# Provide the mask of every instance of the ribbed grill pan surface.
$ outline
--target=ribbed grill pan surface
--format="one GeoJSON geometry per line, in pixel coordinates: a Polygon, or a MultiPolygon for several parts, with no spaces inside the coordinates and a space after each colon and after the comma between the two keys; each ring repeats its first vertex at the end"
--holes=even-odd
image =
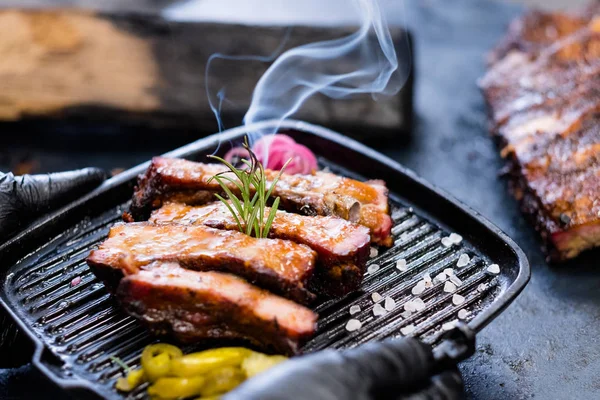
{"type": "MultiPolygon", "coordinates": [[[[404,335],[413,335],[435,345],[440,341],[444,328],[457,319],[458,310],[468,310],[465,321],[476,331],[487,323],[518,294],[529,278],[528,265],[520,250],[492,226],[461,209],[442,219],[436,213],[454,211],[445,204],[457,205],[433,192],[420,203],[413,201],[401,190],[395,190],[394,176],[412,184],[402,185],[405,190],[430,189],[407,171],[397,171],[393,175],[379,176],[376,169],[367,178],[384,178],[390,189],[395,246],[386,250],[381,249],[369,260],[369,266],[377,265],[365,277],[362,289],[341,299],[328,301],[315,307],[320,317],[317,335],[303,348],[307,352],[328,348],[348,348],[369,341],[404,335]],[[444,282],[436,282],[417,296],[410,291],[426,272],[433,278],[447,268],[453,268],[460,284],[454,293],[444,291],[444,282]],[[395,308],[380,317],[373,314],[373,293],[395,300],[395,308]],[[404,305],[416,297],[426,302],[424,308],[407,316],[404,305]],[[442,239],[454,231],[465,237],[461,243],[450,246],[442,244],[442,239]],[[360,320],[363,326],[353,333],[344,328],[350,317],[360,320]],[[501,274],[489,274],[486,269],[492,262],[501,265],[501,274]],[[459,268],[456,263],[463,253],[469,256],[468,265],[459,268]],[[462,304],[455,305],[451,299],[455,293],[465,297],[462,304]],[[397,269],[397,260],[406,260],[406,270],[397,269]],[[348,309],[357,304],[361,311],[351,316],[348,309]],[[465,213],[463,224],[453,220],[465,213]]],[[[37,348],[33,362],[53,380],[68,389],[115,398],[121,397],[113,388],[114,382],[123,370],[110,359],[117,356],[131,366],[137,365],[142,348],[156,339],[150,336],[140,324],[122,311],[87,267],[85,260],[90,250],[104,240],[111,225],[118,221],[128,205],[124,200],[130,195],[133,179],[145,166],[140,167],[105,185],[113,189],[102,188],[74,206],[79,212],[64,210],[20,238],[21,243],[37,240],[37,245],[14,252],[15,241],[9,258],[20,257],[3,278],[2,301],[24,330],[32,336],[37,348]],[[48,238],[42,243],[37,236],[48,238]]],[[[320,157],[320,165],[343,175],[363,179],[353,162],[361,161],[353,152],[366,149],[355,143],[333,144],[332,139],[344,142],[348,140],[318,127],[290,121],[283,127],[293,129],[299,142],[305,140],[319,155],[328,154],[328,159],[320,157]],[[355,146],[338,152],[337,146],[355,146]],[[327,149],[321,147],[331,142],[327,149]]],[[[215,149],[206,143],[213,143],[209,138],[176,151],[171,155],[197,158],[215,149]]],[[[231,141],[242,136],[243,130],[238,129],[225,134],[231,141]]],[[[141,398],[144,394],[143,386],[128,397],[141,398]]],[[[372,166],[381,161],[372,158],[372,166]]]]}

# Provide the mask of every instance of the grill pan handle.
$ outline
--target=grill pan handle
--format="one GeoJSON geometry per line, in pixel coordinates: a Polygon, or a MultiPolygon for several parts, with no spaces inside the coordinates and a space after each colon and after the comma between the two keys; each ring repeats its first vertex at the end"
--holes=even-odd
{"type": "MultiPolygon", "coordinates": [[[[294,359],[248,381],[235,390],[222,398],[226,400],[248,399],[275,400],[293,399],[302,400],[355,399],[359,400],[404,398],[413,400],[440,399],[459,399],[463,397],[463,383],[460,373],[456,367],[456,363],[471,354],[455,351],[434,353],[431,347],[413,338],[403,338],[374,343],[370,343],[354,349],[343,351],[327,350],[294,359]]],[[[459,338],[461,347],[470,340],[469,348],[474,348],[474,335],[470,334],[466,338],[460,327],[455,329],[455,337],[459,338]]],[[[447,340],[446,349],[458,349],[451,344],[452,340],[447,340]]]]}

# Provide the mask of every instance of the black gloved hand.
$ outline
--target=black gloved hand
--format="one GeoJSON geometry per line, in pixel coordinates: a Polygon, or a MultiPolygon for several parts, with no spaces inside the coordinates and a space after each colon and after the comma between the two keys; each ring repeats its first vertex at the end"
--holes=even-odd
{"type": "Polygon", "coordinates": [[[288,400],[329,400],[346,399],[350,400],[393,399],[441,399],[451,400],[463,398],[463,386],[461,376],[454,364],[435,358],[430,347],[413,338],[406,338],[376,343],[371,343],[351,350],[343,351],[327,350],[288,361],[246,382],[235,390],[224,396],[222,400],[288,400]]]}
{"type": "Polygon", "coordinates": [[[0,239],[0,244],[10,236],[14,236],[20,228],[35,218],[71,201],[99,185],[108,176],[105,172],[96,168],[87,168],[80,170],[50,174],[15,176],[11,173],[6,174],[0,173],[0,239]]]}
{"type": "MultiPolygon", "coordinates": [[[[50,174],[15,176],[11,173],[5,174],[0,172],[0,246],[10,238],[14,236],[30,222],[36,218],[61,206],[79,197],[99,185],[108,176],[104,171],[94,168],[87,168],[79,170],[50,174]]],[[[29,358],[28,344],[26,339],[19,335],[16,327],[11,319],[4,311],[0,309],[0,368],[20,365],[29,358]]]]}

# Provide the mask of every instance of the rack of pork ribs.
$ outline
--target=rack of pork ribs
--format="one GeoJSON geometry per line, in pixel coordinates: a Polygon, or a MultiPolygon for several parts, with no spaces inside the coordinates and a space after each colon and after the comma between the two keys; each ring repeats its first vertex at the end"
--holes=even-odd
{"type": "Polygon", "coordinates": [[[510,190],[520,202],[523,212],[528,215],[543,238],[549,259],[559,261],[575,257],[584,250],[600,246],[600,2],[595,4],[578,13],[551,13],[532,11],[513,21],[506,36],[490,55],[488,72],[479,82],[488,104],[491,130],[501,144],[501,154],[508,161],[507,168],[510,190]]]}
{"type": "MultiPolygon", "coordinates": [[[[209,178],[226,170],[224,165],[199,163],[185,160],[155,157],[145,173],[139,177],[129,212],[124,215],[125,222],[112,226],[107,240],[87,258],[88,264],[129,313],[140,320],[156,333],[170,335],[184,342],[212,339],[244,339],[258,346],[293,355],[315,332],[317,315],[307,307],[318,299],[344,296],[360,287],[372,243],[384,247],[392,244],[387,188],[382,181],[361,182],[322,171],[306,175],[282,174],[271,195],[280,198],[280,204],[267,238],[255,238],[240,232],[236,221],[224,203],[216,200],[214,194],[223,192],[219,184],[209,178]]],[[[273,179],[277,172],[266,170],[267,180],[273,179]]]]}

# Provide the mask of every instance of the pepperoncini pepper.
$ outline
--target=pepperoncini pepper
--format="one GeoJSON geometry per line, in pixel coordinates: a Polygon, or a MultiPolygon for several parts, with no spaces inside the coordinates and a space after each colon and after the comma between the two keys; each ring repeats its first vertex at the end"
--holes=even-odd
{"type": "Polygon", "coordinates": [[[129,371],[126,377],[119,378],[116,384],[118,390],[127,392],[147,381],[151,383],[147,393],[154,399],[167,400],[185,398],[196,396],[198,400],[215,400],[225,393],[235,388],[245,380],[270,368],[286,359],[282,356],[271,356],[240,347],[228,347],[207,350],[186,355],[177,347],[172,345],[159,343],[147,346],[144,350],[141,357],[141,368],[129,371]]]}
{"type": "Polygon", "coordinates": [[[179,358],[174,359],[171,364],[171,373],[176,376],[186,377],[199,375],[207,373],[219,368],[230,366],[240,366],[245,359],[253,353],[248,349],[236,347],[230,347],[228,348],[222,348],[212,349],[196,353],[189,354],[179,358]]]}
{"type": "Polygon", "coordinates": [[[206,375],[206,381],[204,386],[201,391],[201,396],[213,396],[225,393],[233,389],[243,382],[246,378],[245,374],[239,367],[225,367],[216,370],[206,375]]]}
{"type": "Polygon", "coordinates": [[[178,377],[164,377],[160,378],[148,388],[148,393],[152,398],[157,397],[161,399],[167,400],[190,397],[200,395],[205,383],[206,377],[201,376],[200,376],[186,378],[178,377]]]}
{"type": "Polygon", "coordinates": [[[171,360],[184,356],[181,350],[175,346],[167,344],[154,344],[146,347],[142,354],[141,361],[142,367],[148,380],[153,382],[162,377],[169,375],[171,368],[171,360]]]}
{"type": "Polygon", "coordinates": [[[145,381],[145,375],[143,369],[137,369],[129,372],[126,377],[119,378],[116,384],[116,388],[121,391],[128,392],[132,390],[139,385],[145,381]]]}

